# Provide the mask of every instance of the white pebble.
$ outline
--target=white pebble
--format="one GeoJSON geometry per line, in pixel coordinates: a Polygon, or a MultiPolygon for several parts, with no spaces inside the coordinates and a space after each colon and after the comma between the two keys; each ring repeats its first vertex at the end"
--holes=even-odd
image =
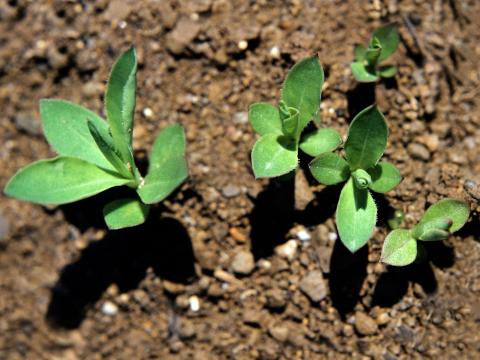
{"type": "Polygon", "coordinates": [[[272,58],[279,59],[280,57],[280,51],[278,47],[277,46],[273,46],[270,50],[270,55],[272,58]]]}
{"type": "Polygon", "coordinates": [[[189,298],[190,309],[194,312],[196,312],[200,309],[200,305],[199,298],[197,296],[194,295],[189,298]]]}
{"type": "Polygon", "coordinates": [[[304,230],[300,230],[297,234],[298,239],[302,241],[309,241],[311,240],[311,236],[307,231],[303,229],[304,230]]]}
{"type": "Polygon", "coordinates": [[[242,51],[247,49],[248,47],[248,42],[244,40],[240,40],[242,41],[239,41],[237,45],[240,50],[242,50],[242,51]]]}
{"type": "Polygon", "coordinates": [[[153,115],[153,110],[151,108],[147,107],[143,109],[143,115],[148,118],[152,117],[153,115]]]}
{"type": "Polygon", "coordinates": [[[298,245],[296,241],[294,240],[289,240],[284,244],[277,246],[275,249],[276,254],[289,260],[293,260],[296,254],[298,245]]]}
{"type": "Polygon", "coordinates": [[[107,301],[102,305],[101,310],[104,315],[113,316],[117,314],[118,312],[118,306],[113,303],[109,301],[107,301]]]}
{"type": "Polygon", "coordinates": [[[118,23],[120,24],[118,25],[120,29],[125,29],[127,27],[127,23],[126,21],[122,21],[118,23]]]}
{"type": "Polygon", "coordinates": [[[335,242],[338,238],[338,237],[337,233],[333,232],[329,232],[328,235],[328,240],[331,242],[335,242]]]}

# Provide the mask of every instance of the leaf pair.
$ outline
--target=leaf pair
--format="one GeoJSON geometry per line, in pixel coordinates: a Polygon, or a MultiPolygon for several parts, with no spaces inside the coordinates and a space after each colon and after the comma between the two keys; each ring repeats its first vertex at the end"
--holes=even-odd
{"type": "Polygon", "coordinates": [[[132,145],[132,134],[135,96],[137,61],[133,47],[121,56],[114,65],[108,82],[105,98],[107,122],[91,111],[66,101],[50,99],[40,101],[40,111],[45,137],[54,150],[60,155],[56,158],[38,161],[23,168],[8,182],[4,190],[6,194],[20,199],[42,204],[65,204],[89,197],[116,186],[127,185],[137,190],[140,199],[119,199],[105,206],[104,213],[107,225],[113,229],[137,225],[144,222],[148,212],[148,204],[156,203],[170,194],[187,177],[187,167],[185,157],[185,139],[183,129],[180,125],[172,125],[162,131],[156,140],[150,158],[150,164],[147,176],[142,179],[134,161],[132,145]]]}
{"type": "Polygon", "coordinates": [[[377,81],[379,77],[386,78],[394,77],[398,69],[392,65],[381,65],[381,63],[392,55],[397,49],[399,42],[399,37],[397,29],[393,24],[389,24],[374,31],[374,32],[367,48],[362,45],[357,45],[355,49],[355,59],[351,66],[352,73],[358,82],[373,82],[377,81]]]}
{"type": "Polygon", "coordinates": [[[325,185],[332,185],[347,181],[341,192],[336,212],[336,221],[340,238],[343,243],[350,251],[354,252],[363,246],[372,235],[377,217],[377,209],[373,198],[369,190],[381,193],[388,192],[400,183],[401,176],[398,170],[391,164],[387,162],[378,162],[383,154],[387,143],[388,131],[386,122],[382,114],[376,106],[370,106],[356,116],[349,127],[347,139],[344,146],[345,158],[333,152],[321,154],[310,163],[310,170],[315,179],[325,185]]]}
{"type": "Polygon", "coordinates": [[[438,241],[447,239],[450,234],[455,232],[462,228],[468,219],[470,210],[467,204],[459,200],[451,199],[444,199],[429,207],[421,219],[419,223],[410,230],[404,229],[396,229],[389,233],[385,240],[382,251],[381,261],[393,266],[403,266],[411,264],[418,258],[419,252],[419,246],[418,241],[438,241]]]}
{"type": "Polygon", "coordinates": [[[312,57],[302,60],[293,67],[288,74],[284,83],[278,108],[268,103],[256,103],[250,106],[249,113],[249,120],[253,128],[261,137],[255,144],[252,150],[252,166],[256,178],[269,177],[277,177],[288,173],[297,168],[298,164],[298,148],[312,156],[316,156],[323,152],[335,150],[341,142],[340,137],[334,129],[320,129],[308,135],[299,143],[302,132],[311,119],[318,115],[322,88],[324,80],[324,74],[318,58],[312,57]]]}

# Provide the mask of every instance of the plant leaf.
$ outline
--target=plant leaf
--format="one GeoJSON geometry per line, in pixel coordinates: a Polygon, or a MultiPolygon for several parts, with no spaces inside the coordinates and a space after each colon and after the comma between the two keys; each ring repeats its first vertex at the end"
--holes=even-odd
{"type": "Polygon", "coordinates": [[[336,212],[336,222],[340,238],[343,244],[353,253],[366,244],[374,230],[377,214],[377,209],[374,201],[371,195],[367,189],[359,189],[355,186],[352,178],[350,178],[343,188],[341,192],[336,212]]]}
{"type": "Polygon", "coordinates": [[[403,229],[396,229],[388,234],[383,245],[381,257],[381,261],[387,264],[395,266],[405,266],[414,262],[417,256],[417,241],[411,237],[410,231],[403,229]]]}
{"type": "Polygon", "coordinates": [[[339,183],[347,180],[350,174],[350,170],[347,162],[340,156],[334,153],[324,153],[319,156],[312,161],[309,166],[311,172],[314,178],[321,183],[325,185],[331,185],[339,183]]]}
{"type": "Polygon", "coordinates": [[[104,218],[108,228],[112,230],[135,226],[144,223],[148,215],[150,206],[144,204],[137,199],[131,198],[126,198],[113,201],[109,203],[104,207],[103,212],[104,218]]]}
{"type": "Polygon", "coordinates": [[[438,229],[430,229],[422,234],[418,239],[418,240],[425,241],[440,241],[445,240],[449,237],[449,232],[444,230],[438,229]]]}
{"type": "Polygon", "coordinates": [[[89,197],[101,192],[112,187],[126,184],[132,180],[119,177],[119,176],[78,158],[68,157],[58,157],[53,159],[41,160],[27,166],[18,171],[10,180],[7,184],[4,191],[8,195],[19,199],[42,204],[65,204],[89,197]]]}
{"type": "Polygon", "coordinates": [[[359,44],[355,46],[354,53],[354,58],[356,62],[363,62],[365,59],[366,52],[367,50],[365,46],[360,44],[359,44]]]}
{"type": "Polygon", "coordinates": [[[264,135],[268,133],[273,133],[282,134],[282,125],[279,114],[279,110],[274,106],[270,104],[261,102],[252,104],[249,109],[249,120],[251,125],[256,132],[261,135],[264,135]]]}
{"type": "Polygon", "coordinates": [[[321,92],[324,80],[324,74],[320,63],[317,57],[310,57],[302,60],[295,65],[289,72],[284,83],[282,91],[281,98],[288,107],[296,108],[299,112],[299,130],[298,137],[306,125],[315,115],[319,111],[321,92]]]}
{"type": "Polygon", "coordinates": [[[252,150],[251,158],[253,171],[256,178],[271,177],[277,177],[288,173],[296,168],[298,164],[298,151],[295,145],[289,139],[284,136],[273,134],[266,134],[256,142],[252,150]]]}
{"type": "Polygon", "coordinates": [[[382,50],[380,56],[378,60],[382,61],[386,59],[392,55],[396,50],[398,46],[399,42],[399,37],[397,29],[394,24],[391,24],[381,27],[374,31],[373,36],[377,38],[382,46],[382,50]]]}
{"type": "Polygon", "coordinates": [[[366,51],[365,57],[366,61],[371,68],[373,69],[377,66],[379,57],[382,50],[382,47],[379,41],[376,37],[373,37],[366,51]]]}
{"type": "Polygon", "coordinates": [[[300,144],[300,149],[307,154],[311,156],[315,157],[323,153],[330,152],[336,150],[340,145],[342,141],[339,133],[335,130],[331,128],[325,128],[321,129],[318,129],[304,136],[300,144]]]}
{"type": "Polygon", "coordinates": [[[116,169],[112,165],[105,157],[98,147],[89,130],[88,123],[94,126],[103,140],[108,143],[113,143],[108,131],[108,124],[96,114],[85,108],[67,101],[54,99],[42,99],[40,102],[40,113],[42,121],[44,134],[48,142],[59,155],[79,158],[108,170],[112,170],[116,169]]]}
{"type": "Polygon", "coordinates": [[[380,66],[378,71],[380,76],[384,78],[389,78],[395,76],[397,72],[397,67],[393,65],[383,65],[385,66],[380,66]]]}
{"type": "Polygon", "coordinates": [[[433,230],[449,231],[450,227],[452,226],[453,222],[448,216],[447,214],[442,217],[438,217],[429,221],[424,222],[420,221],[418,224],[413,227],[412,232],[412,236],[416,239],[421,240],[425,238],[430,236],[427,234],[433,230]]]}
{"type": "Polygon", "coordinates": [[[358,61],[351,63],[351,67],[352,73],[357,81],[366,83],[371,82],[375,82],[378,80],[378,76],[374,73],[369,72],[363,62],[364,61],[358,61]]]}
{"type": "Polygon", "coordinates": [[[107,84],[107,88],[105,96],[105,103],[107,118],[115,145],[124,161],[130,163],[133,169],[135,165],[133,160],[132,143],[132,134],[133,120],[135,105],[136,78],[137,64],[136,54],[134,48],[130,48],[118,58],[113,67],[107,84]]]}
{"type": "Polygon", "coordinates": [[[449,230],[451,234],[459,230],[467,222],[470,213],[470,209],[468,205],[464,202],[459,200],[447,198],[448,199],[444,199],[429,207],[423,216],[419,224],[423,224],[443,218],[447,218],[451,220],[452,224],[449,230]]]}
{"type": "Polygon", "coordinates": [[[386,122],[383,115],[374,104],[363,110],[355,117],[350,125],[348,132],[348,136],[345,145],[346,158],[352,170],[360,169],[368,169],[376,165],[378,161],[382,156],[386,146],[388,134],[388,130],[386,122]]]}
{"type": "Polygon", "coordinates": [[[162,200],[172,193],[188,176],[188,168],[185,156],[186,147],[184,130],[182,126],[178,124],[173,124],[161,131],[154,143],[150,157],[150,161],[148,173],[144,180],[144,184],[138,188],[137,192],[144,203],[149,204],[156,203],[162,200]]]}
{"type": "Polygon", "coordinates": [[[371,176],[372,183],[368,186],[373,191],[381,193],[385,193],[391,190],[397,186],[401,182],[402,178],[400,173],[398,169],[393,165],[387,162],[381,162],[369,169],[368,172],[371,176]]]}

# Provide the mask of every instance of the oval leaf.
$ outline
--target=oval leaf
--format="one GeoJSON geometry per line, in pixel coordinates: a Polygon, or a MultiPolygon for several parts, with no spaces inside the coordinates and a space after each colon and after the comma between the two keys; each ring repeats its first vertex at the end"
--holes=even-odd
{"type": "Polygon", "coordinates": [[[389,78],[395,76],[395,75],[397,72],[397,67],[393,65],[386,65],[384,66],[380,66],[379,71],[379,75],[384,78],[389,78]]]}
{"type": "Polygon", "coordinates": [[[380,56],[378,60],[382,61],[386,59],[392,55],[396,50],[398,46],[399,42],[399,35],[396,27],[394,24],[390,24],[379,28],[375,30],[372,37],[376,37],[381,44],[382,50],[380,56]]]}
{"type": "Polygon", "coordinates": [[[343,244],[353,253],[366,244],[374,231],[377,215],[377,209],[374,201],[371,195],[367,189],[359,189],[355,186],[352,178],[350,178],[343,188],[341,192],[336,212],[336,222],[340,238],[343,244]]]}
{"type": "Polygon", "coordinates": [[[470,209],[468,205],[464,202],[459,200],[447,198],[442,200],[431,206],[427,210],[418,225],[421,225],[444,218],[448,218],[453,222],[449,230],[451,234],[452,233],[458,231],[467,221],[469,217],[470,213],[470,209]]]}
{"type": "Polygon", "coordinates": [[[125,199],[121,199],[110,202],[104,207],[103,212],[104,218],[108,228],[112,230],[135,226],[144,223],[149,213],[150,206],[144,204],[136,199],[129,198],[125,199]]]}
{"type": "Polygon", "coordinates": [[[383,245],[381,257],[381,261],[387,264],[395,266],[405,266],[414,262],[417,256],[417,241],[410,236],[410,231],[403,229],[396,229],[388,234],[383,245]]]}
{"type": "Polygon", "coordinates": [[[369,186],[370,189],[376,192],[385,193],[391,190],[397,186],[401,182],[402,178],[400,173],[398,169],[393,165],[387,162],[381,162],[368,170],[368,172],[371,176],[372,181],[369,186]]]}
{"type": "Polygon", "coordinates": [[[256,178],[271,177],[277,177],[288,173],[296,168],[298,164],[297,151],[296,147],[290,143],[286,137],[272,134],[265,135],[256,142],[252,150],[251,158],[253,171],[256,178]]]}
{"type": "Polygon", "coordinates": [[[322,129],[318,129],[304,136],[300,145],[300,149],[307,154],[314,157],[319,156],[320,154],[333,151],[339,147],[342,141],[339,133],[335,129],[329,128],[324,128],[322,129]]]}
{"type": "Polygon", "coordinates": [[[352,170],[360,169],[368,169],[376,165],[378,161],[382,156],[386,146],[388,134],[388,130],[386,122],[383,115],[374,104],[363,110],[355,117],[350,125],[348,132],[348,136],[345,145],[345,151],[347,160],[352,170]]]}
{"type": "Polygon", "coordinates": [[[355,62],[351,63],[351,67],[352,73],[357,81],[366,83],[371,82],[375,82],[378,80],[378,76],[374,73],[369,72],[367,69],[362,60],[362,62],[355,62]]]}
{"type": "Polygon", "coordinates": [[[19,199],[42,204],[65,204],[89,197],[101,192],[109,188],[126,184],[132,180],[120,177],[83,160],[70,157],[60,157],[56,158],[43,160],[33,163],[21,169],[7,184],[4,191],[8,195],[19,199]]]}
{"type": "Polygon", "coordinates": [[[321,155],[312,161],[309,166],[311,172],[315,179],[321,183],[325,185],[331,185],[339,183],[347,180],[350,174],[350,170],[348,164],[343,158],[338,155],[334,153],[326,153],[321,155]]]}
{"type": "Polygon", "coordinates": [[[321,91],[324,80],[324,73],[318,58],[316,57],[311,57],[302,60],[295,65],[289,72],[283,85],[281,98],[287,106],[299,110],[299,134],[310,120],[318,113],[320,104],[321,91]]]}
{"type": "Polygon", "coordinates": [[[105,169],[111,170],[115,169],[111,163],[107,160],[102,152],[97,145],[89,130],[88,123],[95,128],[104,141],[111,144],[113,141],[108,131],[108,124],[94,112],[75,104],[63,100],[51,99],[42,99],[40,102],[40,113],[45,136],[48,142],[59,155],[82,159],[105,169]]]}
{"type": "Polygon", "coordinates": [[[173,192],[188,176],[188,168],[185,156],[185,151],[186,147],[184,130],[182,126],[178,124],[174,124],[164,129],[158,136],[154,143],[151,155],[148,173],[144,180],[144,182],[137,191],[140,197],[144,203],[149,204],[155,203],[161,201],[173,192]]]}
{"type": "Polygon", "coordinates": [[[274,106],[270,104],[266,103],[255,103],[250,106],[249,111],[249,119],[250,123],[253,128],[258,134],[263,135],[269,133],[273,133],[282,134],[282,124],[280,118],[278,109],[274,106]]]}

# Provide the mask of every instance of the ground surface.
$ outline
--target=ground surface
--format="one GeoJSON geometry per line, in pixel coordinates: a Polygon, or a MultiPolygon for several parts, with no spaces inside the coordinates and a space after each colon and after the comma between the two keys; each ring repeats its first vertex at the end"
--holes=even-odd
{"type": "Polygon", "coordinates": [[[0,1],[0,188],[21,166],[53,154],[41,134],[37,101],[54,96],[79,103],[101,113],[105,81],[114,58],[134,43],[140,58],[134,143],[138,160],[144,163],[155,134],[168,124],[178,122],[186,126],[190,179],[163,206],[156,209],[146,225],[127,231],[106,232],[100,211],[108,195],[68,206],[46,208],[0,196],[0,359],[280,359],[367,358],[391,360],[412,358],[469,359],[479,357],[480,323],[479,223],[476,210],[467,226],[447,243],[429,247],[429,263],[393,270],[378,262],[382,243],[388,231],[384,216],[395,207],[407,212],[406,225],[414,223],[429,204],[447,196],[467,199],[477,211],[480,133],[479,83],[480,31],[478,1],[312,1],[231,1],[223,0],[181,1],[0,1]],[[285,73],[299,58],[317,53],[327,74],[322,99],[323,124],[345,132],[352,115],[375,100],[389,120],[390,136],[386,158],[397,165],[405,179],[394,191],[376,199],[382,214],[370,244],[353,256],[335,239],[334,211],[340,189],[319,187],[300,171],[296,184],[254,180],[248,154],[256,138],[247,122],[247,106],[254,101],[276,101],[285,73]],[[400,66],[396,80],[373,87],[357,87],[349,70],[355,43],[366,42],[373,28],[393,20],[399,24],[402,42],[393,62],[400,66]],[[238,42],[247,40],[248,48],[240,51],[238,42]],[[241,277],[233,268],[247,273],[241,277]]]}

